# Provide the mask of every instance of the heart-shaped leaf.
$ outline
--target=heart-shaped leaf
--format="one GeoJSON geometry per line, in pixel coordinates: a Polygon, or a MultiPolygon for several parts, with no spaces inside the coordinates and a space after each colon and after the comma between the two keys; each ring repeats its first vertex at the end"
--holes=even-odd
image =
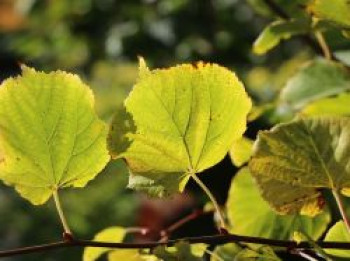
{"type": "Polygon", "coordinates": [[[316,117],[314,118],[301,118],[288,123],[281,124],[276,126],[269,131],[260,132],[254,148],[253,157],[249,164],[251,172],[255,178],[261,189],[262,195],[271,205],[275,210],[283,214],[287,214],[299,212],[310,215],[315,215],[320,211],[324,205],[320,190],[326,188],[333,190],[342,190],[344,194],[350,187],[350,119],[345,117],[316,117]]]}
{"type": "Polygon", "coordinates": [[[107,132],[105,124],[98,118],[94,111],[94,100],[92,92],[77,76],[59,71],[48,74],[24,67],[22,76],[6,80],[0,87],[0,144],[5,158],[0,164],[0,177],[6,184],[13,185],[20,194],[34,204],[42,204],[47,201],[54,191],[60,188],[71,186],[76,187],[83,187],[100,172],[109,160],[108,152],[106,146],[106,138],[107,132]]]}
{"type": "Polygon", "coordinates": [[[145,64],[141,61],[140,68],[140,77],[125,103],[126,111],[116,115],[110,129],[109,140],[109,150],[114,158],[124,158],[131,170],[129,187],[146,191],[151,195],[160,196],[178,191],[182,191],[191,174],[198,173],[218,163],[228,152],[233,141],[241,137],[246,127],[246,118],[251,106],[251,102],[246,93],[242,84],[232,72],[218,65],[199,63],[195,65],[186,64],[166,69],[149,71],[145,64]]]}

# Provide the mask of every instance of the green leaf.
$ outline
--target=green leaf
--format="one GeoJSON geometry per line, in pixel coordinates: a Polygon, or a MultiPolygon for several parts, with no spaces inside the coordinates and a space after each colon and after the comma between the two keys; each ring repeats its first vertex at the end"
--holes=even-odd
{"type": "Polygon", "coordinates": [[[228,244],[221,245],[216,247],[211,257],[210,261],[230,261],[234,260],[235,257],[241,250],[242,252],[242,248],[236,244],[232,243],[228,243],[228,244]]]}
{"type": "MultiPolygon", "coordinates": [[[[116,226],[117,227],[110,227],[103,230],[96,234],[93,240],[96,241],[119,243],[123,241],[126,234],[126,230],[125,228],[116,226]]],[[[104,254],[112,250],[118,252],[118,250],[114,250],[109,248],[104,248],[86,247],[84,250],[83,257],[83,261],[94,261],[104,254]]],[[[134,250],[121,250],[125,252],[122,253],[129,251],[136,251],[134,250]]]]}
{"type": "Polygon", "coordinates": [[[216,247],[214,252],[211,256],[211,261],[233,261],[231,260],[237,261],[241,260],[242,261],[282,261],[278,257],[274,252],[272,248],[268,246],[257,247],[253,248],[241,248],[236,244],[230,243],[220,246],[216,247]]]}
{"type": "Polygon", "coordinates": [[[230,233],[275,239],[288,240],[292,239],[294,231],[302,231],[316,240],[325,232],[330,221],[330,216],[328,212],[322,213],[313,218],[297,214],[291,215],[280,215],[273,211],[267,203],[263,200],[255,183],[250,173],[248,168],[242,168],[236,175],[232,181],[229,193],[228,200],[226,204],[228,216],[231,226],[230,233]]]}
{"type": "Polygon", "coordinates": [[[309,103],[322,98],[340,93],[350,89],[350,73],[343,65],[322,59],[317,59],[306,65],[293,77],[288,81],[284,89],[282,90],[280,98],[283,103],[288,103],[294,109],[300,109],[309,103]]]}
{"type": "Polygon", "coordinates": [[[350,66],[350,50],[339,50],[334,52],[334,56],[344,64],[348,66],[350,66]]]}
{"type": "MultiPolygon", "coordinates": [[[[326,241],[333,241],[346,242],[350,242],[350,236],[343,221],[338,221],[337,223],[330,228],[326,235],[325,240],[326,241]]],[[[332,249],[325,249],[325,252],[331,255],[339,257],[350,258],[350,250],[332,249]]]]}
{"type": "Polygon", "coordinates": [[[252,173],[260,187],[262,195],[270,204],[274,209],[282,214],[286,214],[299,212],[310,215],[315,215],[322,209],[324,202],[320,190],[324,188],[339,190],[348,190],[350,186],[350,169],[348,168],[350,157],[350,118],[342,117],[317,117],[313,118],[301,118],[288,123],[276,125],[269,131],[263,131],[259,133],[258,138],[254,146],[254,151],[252,159],[249,166],[252,173]]]}
{"type": "Polygon", "coordinates": [[[310,19],[294,19],[286,21],[285,20],[275,21],[270,24],[264,29],[256,40],[253,45],[253,52],[260,55],[264,54],[279,44],[281,40],[286,40],[290,38],[295,35],[304,34],[310,31],[310,19]]]}
{"type": "Polygon", "coordinates": [[[106,148],[106,140],[107,130],[105,125],[97,116],[94,111],[94,100],[92,92],[77,76],[59,71],[53,72],[48,74],[24,67],[22,76],[6,80],[0,87],[0,135],[1,149],[4,153],[4,160],[0,165],[0,177],[6,184],[13,185],[20,194],[34,204],[43,204],[49,199],[53,191],[65,187],[83,187],[101,171],[109,160],[108,152],[106,148]]]}
{"type": "Polygon", "coordinates": [[[348,0],[333,0],[331,1],[327,0],[314,0],[309,4],[308,9],[318,18],[328,20],[332,22],[334,22],[342,26],[346,27],[350,27],[350,4],[348,0]]]}
{"type": "Polygon", "coordinates": [[[303,109],[301,113],[304,115],[312,116],[321,115],[331,115],[350,116],[350,94],[348,93],[344,93],[334,97],[326,98],[318,100],[308,105],[303,109]]]}
{"type": "MultiPolygon", "coordinates": [[[[83,261],[95,261],[99,259],[102,255],[107,254],[109,261],[118,261],[122,260],[139,261],[159,261],[156,257],[147,253],[141,253],[141,251],[137,249],[122,249],[89,247],[85,247],[83,255],[83,261]]],[[[108,242],[115,243],[119,243],[123,242],[125,237],[127,233],[127,229],[119,226],[113,226],[115,227],[110,227],[103,230],[96,234],[93,241],[108,242]]]]}
{"type": "Polygon", "coordinates": [[[237,261],[255,261],[253,260],[260,261],[281,261],[281,259],[276,255],[271,247],[267,246],[263,246],[258,248],[253,250],[253,249],[246,248],[241,251],[236,255],[234,260],[237,261]]]}
{"type": "Polygon", "coordinates": [[[140,251],[135,249],[120,249],[116,251],[112,251],[108,253],[108,261],[124,261],[122,260],[129,261],[161,261],[156,256],[147,254],[140,254],[140,251]]]}
{"type": "Polygon", "coordinates": [[[192,253],[193,250],[191,245],[189,243],[180,241],[182,242],[180,242],[176,243],[174,247],[167,248],[163,246],[156,247],[153,252],[155,256],[159,258],[163,261],[179,261],[177,260],[186,261],[202,261],[202,258],[192,253]]]}
{"type": "Polygon", "coordinates": [[[246,93],[242,84],[232,72],[218,65],[199,63],[195,65],[185,64],[167,69],[155,70],[147,72],[145,63],[141,67],[140,78],[125,102],[126,112],[120,116],[116,115],[112,123],[108,141],[110,153],[115,158],[124,158],[130,169],[130,178],[129,187],[139,190],[143,190],[154,196],[162,196],[183,190],[191,174],[198,173],[216,164],[225,156],[234,140],[241,138],[246,126],[246,118],[251,106],[251,102],[246,93]]]}
{"type": "Polygon", "coordinates": [[[229,152],[232,162],[235,166],[239,167],[246,163],[250,158],[252,153],[252,149],[253,141],[247,138],[243,137],[242,138],[235,141],[234,142],[229,152]]]}

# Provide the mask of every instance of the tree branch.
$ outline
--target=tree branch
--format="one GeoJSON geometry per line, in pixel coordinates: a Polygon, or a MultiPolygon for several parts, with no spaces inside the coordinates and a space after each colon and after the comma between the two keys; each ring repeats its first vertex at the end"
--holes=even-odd
{"type": "MultiPolygon", "coordinates": [[[[102,247],[118,249],[145,249],[154,248],[158,246],[172,246],[181,241],[186,241],[192,244],[200,243],[220,245],[233,242],[252,243],[281,247],[291,249],[311,249],[314,247],[305,241],[299,243],[289,240],[279,240],[257,237],[253,237],[230,234],[225,235],[222,234],[218,235],[195,237],[190,237],[162,242],[134,243],[123,243],[101,242],[76,239],[72,238],[68,240],[39,245],[20,248],[9,250],[0,251],[0,257],[6,257],[10,256],[21,255],[38,252],[42,252],[71,247],[102,247]]],[[[322,248],[350,249],[350,242],[328,242],[320,241],[316,243],[322,248]]]]}

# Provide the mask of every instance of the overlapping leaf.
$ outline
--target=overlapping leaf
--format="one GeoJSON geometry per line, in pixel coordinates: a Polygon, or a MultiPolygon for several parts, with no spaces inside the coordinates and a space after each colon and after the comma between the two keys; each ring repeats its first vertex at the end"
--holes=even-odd
{"type": "MultiPolygon", "coordinates": [[[[331,227],[327,233],[325,239],[325,241],[350,242],[350,235],[346,228],[346,227],[343,221],[339,221],[331,227]]],[[[350,258],[350,252],[349,250],[331,249],[327,249],[325,250],[328,254],[333,255],[339,257],[346,258],[350,258]]]]}
{"type": "Polygon", "coordinates": [[[330,216],[328,212],[322,213],[313,218],[297,214],[289,215],[280,215],[276,213],[270,207],[262,198],[248,168],[242,168],[232,181],[226,206],[229,220],[231,224],[231,232],[235,234],[285,240],[291,239],[295,231],[302,231],[316,240],[325,232],[330,221],[330,216]]]}
{"type": "Polygon", "coordinates": [[[318,99],[337,94],[345,91],[350,90],[350,75],[349,70],[342,65],[334,62],[318,59],[310,63],[304,67],[293,77],[288,81],[281,93],[281,101],[290,105],[294,109],[299,109],[311,102],[318,100],[318,99]]]}
{"type": "MultiPolygon", "coordinates": [[[[106,254],[108,257],[108,261],[119,261],[123,260],[134,261],[155,261],[160,260],[156,256],[149,254],[141,254],[138,249],[117,249],[107,248],[85,247],[83,255],[83,261],[94,261],[99,260],[100,257],[106,254]]],[[[127,229],[119,226],[114,226],[116,227],[111,227],[104,229],[95,235],[94,241],[105,242],[119,243],[123,242],[125,237],[127,233],[127,229]]]]}
{"type": "Polygon", "coordinates": [[[275,210],[283,214],[289,214],[299,212],[310,215],[315,215],[320,211],[324,205],[320,190],[325,188],[346,191],[350,188],[350,168],[348,167],[350,163],[350,119],[343,117],[317,117],[315,118],[298,119],[289,123],[281,124],[276,126],[269,131],[260,132],[255,147],[252,159],[250,162],[250,169],[260,188],[263,198],[265,198],[275,210]]]}
{"type": "Polygon", "coordinates": [[[242,138],[235,141],[234,142],[229,152],[230,157],[232,162],[235,166],[239,167],[248,162],[251,156],[252,152],[253,141],[248,138],[244,137],[242,137],[242,138]]]}
{"type": "Polygon", "coordinates": [[[308,105],[302,110],[302,114],[305,115],[332,115],[349,116],[350,114],[350,94],[348,93],[343,93],[335,97],[331,97],[318,100],[308,105]]]}
{"type": "Polygon", "coordinates": [[[331,0],[333,1],[325,0],[312,0],[314,1],[310,1],[308,8],[317,18],[328,20],[335,23],[348,28],[350,27],[350,15],[349,17],[350,9],[350,5],[349,1],[345,0],[331,0]]]}
{"type": "Polygon", "coordinates": [[[149,71],[142,61],[140,67],[140,77],[125,103],[126,111],[116,115],[112,124],[109,137],[109,148],[113,157],[125,159],[131,171],[129,187],[146,191],[152,195],[158,196],[182,190],[189,177],[190,173],[198,173],[218,163],[229,150],[233,141],[241,137],[246,127],[246,118],[251,106],[251,102],[244,90],[243,86],[234,74],[228,70],[215,64],[209,64],[199,63],[195,65],[186,64],[166,69],[149,71]]]}
{"type": "Polygon", "coordinates": [[[47,201],[53,191],[67,186],[82,187],[102,170],[109,158],[106,146],[106,138],[107,132],[105,124],[98,118],[93,109],[94,101],[92,93],[89,89],[77,76],[59,71],[47,74],[25,67],[22,76],[6,80],[0,87],[0,135],[1,149],[4,153],[4,160],[0,165],[0,178],[7,184],[13,185],[20,194],[34,204],[41,204],[47,201]]]}

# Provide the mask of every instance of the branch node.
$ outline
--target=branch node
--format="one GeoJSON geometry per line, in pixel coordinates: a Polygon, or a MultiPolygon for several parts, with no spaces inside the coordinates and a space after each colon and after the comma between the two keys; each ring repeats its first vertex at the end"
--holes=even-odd
{"type": "Polygon", "coordinates": [[[63,240],[66,242],[73,242],[74,240],[74,238],[72,234],[71,233],[63,232],[63,233],[62,237],[63,235],[63,240]]]}

